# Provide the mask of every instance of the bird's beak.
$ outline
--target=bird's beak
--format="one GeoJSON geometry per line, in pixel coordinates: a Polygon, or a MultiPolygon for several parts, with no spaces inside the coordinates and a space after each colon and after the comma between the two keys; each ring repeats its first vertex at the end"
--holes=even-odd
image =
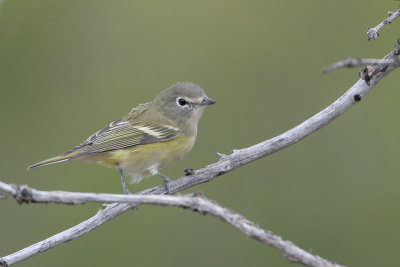
{"type": "Polygon", "coordinates": [[[216,102],[215,100],[206,96],[206,98],[205,96],[200,104],[201,106],[202,104],[202,106],[215,104],[216,102]]]}

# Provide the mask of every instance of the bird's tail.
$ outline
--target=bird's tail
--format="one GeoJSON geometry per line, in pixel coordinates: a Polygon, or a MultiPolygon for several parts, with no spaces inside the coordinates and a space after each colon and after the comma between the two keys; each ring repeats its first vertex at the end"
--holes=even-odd
{"type": "Polygon", "coordinates": [[[82,151],[78,150],[71,150],[61,155],[44,160],[34,164],[28,167],[27,170],[29,170],[42,166],[44,166],[59,163],[63,162],[68,161],[77,157],[77,155],[82,151]]]}
{"type": "Polygon", "coordinates": [[[32,165],[27,168],[27,170],[29,170],[42,166],[54,164],[67,161],[71,159],[71,157],[67,156],[57,156],[55,157],[41,161],[32,165]]]}

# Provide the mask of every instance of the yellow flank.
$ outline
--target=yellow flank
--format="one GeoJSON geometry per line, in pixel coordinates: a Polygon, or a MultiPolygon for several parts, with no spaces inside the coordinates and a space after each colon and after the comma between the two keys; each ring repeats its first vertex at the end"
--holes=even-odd
{"type": "Polygon", "coordinates": [[[95,154],[80,158],[72,159],[74,160],[86,162],[95,162],[101,165],[111,167],[115,167],[119,166],[125,170],[127,174],[131,176],[134,182],[136,182],[147,176],[154,175],[156,171],[166,168],[180,160],[192,149],[196,136],[192,136],[188,137],[183,134],[181,134],[173,139],[168,141],[139,145],[129,148],[95,154]]]}

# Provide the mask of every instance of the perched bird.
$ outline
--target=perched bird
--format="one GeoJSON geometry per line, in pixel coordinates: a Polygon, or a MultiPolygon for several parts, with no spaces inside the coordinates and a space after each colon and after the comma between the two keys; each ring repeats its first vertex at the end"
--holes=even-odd
{"type": "Polygon", "coordinates": [[[206,96],[204,90],[196,84],[188,82],[180,82],[166,89],[158,94],[153,102],[139,105],[131,110],[131,112],[121,119],[117,120],[90,136],[87,140],[68,151],[58,156],[39,162],[28,167],[28,170],[41,166],[70,161],[95,162],[102,165],[116,167],[120,173],[124,194],[130,194],[125,184],[124,173],[132,177],[131,183],[136,183],[148,176],[158,175],[162,177],[168,193],[171,193],[169,184],[170,179],[158,171],[170,166],[183,158],[193,147],[197,134],[197,127],[200,117],[207,106],[217,102],[206,96]]]}

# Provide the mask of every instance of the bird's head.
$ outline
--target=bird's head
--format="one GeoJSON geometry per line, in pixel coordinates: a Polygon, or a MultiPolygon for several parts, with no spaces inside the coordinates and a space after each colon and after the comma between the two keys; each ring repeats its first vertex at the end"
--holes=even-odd
{"type": "Polygon", "coordinates": [[[181,127],[197,128],[198,122],[203,112],[208,105],[216,104],[216,101],[206,96],[204,90],[199,86],[193,83],[187,82],[180,82],[159,93],[153,103],[154,103],[169,121],[181,127]]]}

